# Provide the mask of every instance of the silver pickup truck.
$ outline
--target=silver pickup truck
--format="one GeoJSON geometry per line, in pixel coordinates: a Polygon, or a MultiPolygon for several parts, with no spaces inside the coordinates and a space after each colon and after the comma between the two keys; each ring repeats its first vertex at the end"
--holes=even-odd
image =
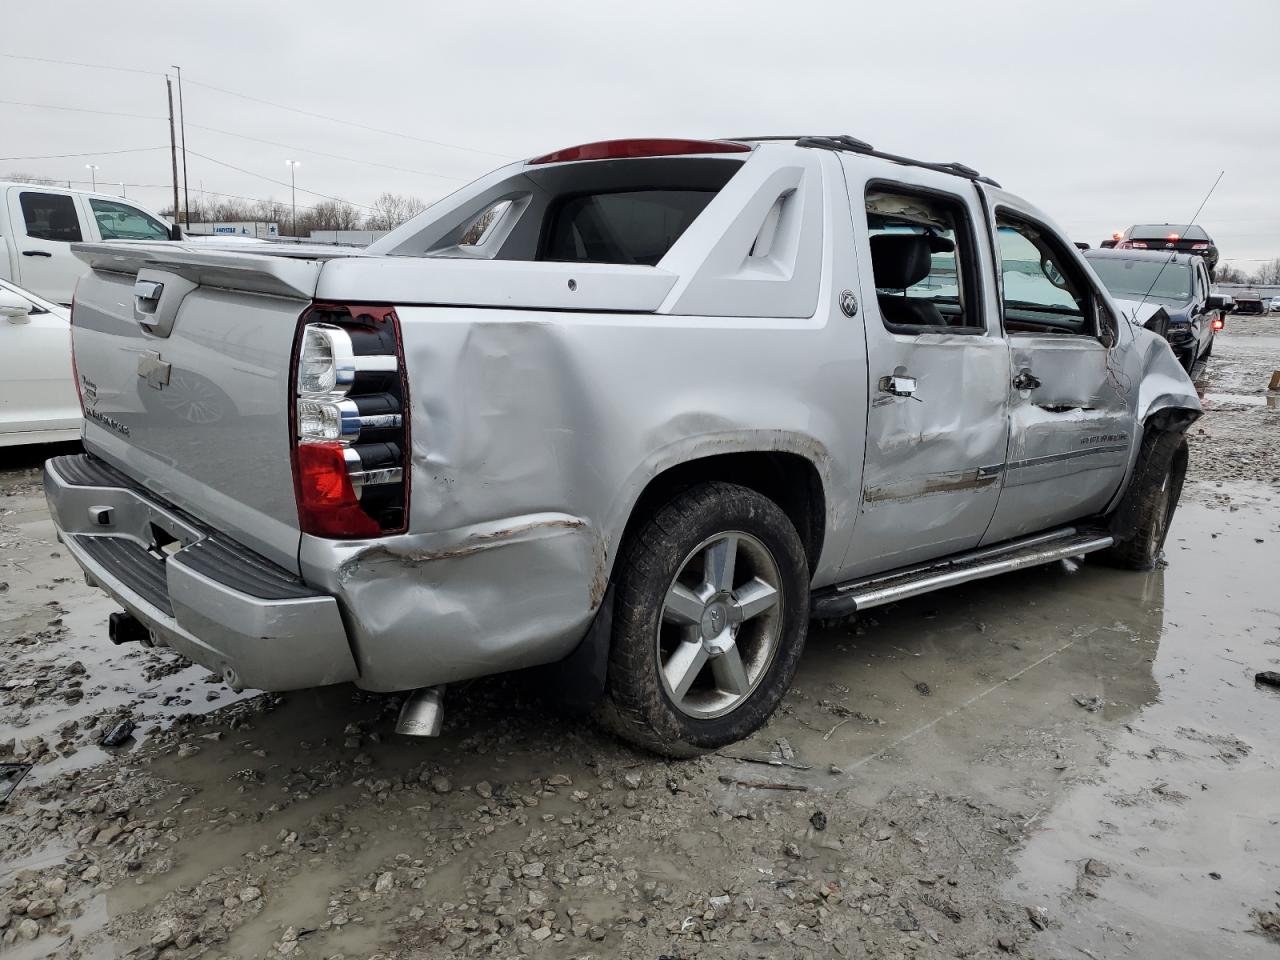
{"type": "Polygon", "coordinates": [[[890,155],[848,136],[702,140],[633,140],[581,145],[501,168],[440,202],[364,251],[270,245],[251,250],[124,241],[77,246],[92,269],[79,284],[73,314],[74,358],[85,417],[84,454],[49,461],[44,485],[62,540],[90,578],[125,608],[112,617],[111,639],[164,643],[241,687],[281,690],[348,681],[372,691],[406,691],[402,729],[438,730],[443,684],[545,663],[561,698],[589,702],[625,738],[668,755],[688,755],[742,738],[767,721],[791,682],[811,618],[832,618],[972,579],[1097,551],[1131,569],[1156,563],[1187,467],[1186,429],[1201,413],[1194,388],[1163,339],[1125,320],[1078,251],[1044,214],[967,167],[890,155]]]}

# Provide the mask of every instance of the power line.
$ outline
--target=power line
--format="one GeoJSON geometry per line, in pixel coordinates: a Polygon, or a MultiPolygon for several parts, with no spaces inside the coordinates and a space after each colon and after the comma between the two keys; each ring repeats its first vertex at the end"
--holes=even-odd
{"type": "Polygon", "coordinates": [[[164,74],[160,72],[134,68],[88,63],[76,61],[37,57],[0,52],[0,56],[7,58],[45,63],[116,71],[154,76],[163,76],[164,74]]]}
{"type": "MultiPolygon", "coordinates": [[[[205,160],[250,176],[285,187],[291,187],[290,183],[272,178],[205,155],[190,149],[191,154],[205,160]]],[[[332,196],[303,188],[302,192],[336,202],[346,203],[367,210],[375,211],[377,208],[347,200],[343,198],[332,196]]]]}
{"type": "Polygon", "coordinates": [[[423,170],[403,167],[360,158],[343,156],[257,137],[241,134],[204,125],[192,123],[193,128],[249,141],[281,147],[298,152],[365,165],[460,182],[467,182],[467,178],[454,177],[423,170]]]}
{"type": "Polygon", "coordinates": [[[509,155],[416,136],[398,131],[375,127],[274,102],[229,90],[215,85],[194,80],[188,80],[193,84],[238,98],[311,117],[356,128],[442,147],[508,160],[516,159],[509,155]]]}
{"type": "MultiPolygon", "coordinates": [[[[244,94],[211,84],[187,78],[187,83],[195,84],[220,93],[283,110],[356,128],[446,148],[509,160],[516,159],[509,155],[421,137],[399,131],[384,129],[291,106],[244,94]]],[[[163,72],[50,58],[44,58],[0,52],[0,57],[46,63],[125,72],[154,76],[166,76],[163,72]]]]}
{"type": "Polygon", "coordinates": [[[9,161],[55,159],[105,156],[168,149],[165,145],[155,147],[135,148],[54,155],[43,155],[0,157],[0,162],[9,161]]]}
{"type": "Polygon", "coordinates": [[[5,104],[26,107],[95,114],[120,117],[161,121],[166,119],[166,117],[136,114],[48,104],[42,104],[2,99],[0,104],[5,104]]]}

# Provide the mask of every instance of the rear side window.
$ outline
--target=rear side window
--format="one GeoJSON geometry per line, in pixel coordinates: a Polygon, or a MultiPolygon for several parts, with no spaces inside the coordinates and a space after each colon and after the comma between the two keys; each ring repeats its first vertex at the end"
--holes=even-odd
{"type": "Polygon", "coordinates": [[[102,239],[159,240],[169,240],[170,230],[158,220],[127,204],[90,198],[90,205],[99,228],[102,239]]]}
{"type": "Polygon", "coordinates": [[[973,230],[963,202],[957,197],[930,192],[919,192],[895,185],[874,183],[867,189],[866,212],[874,278],[881,317],[888,328],[900,333],[930,332],[942,328],[950,332],[980,333],[986,327],[974,274],[973,230]]]}
{"type": "Polygon", "coordinates": [[[67,242],[78,242],[83,240],[74,199],[68,195],[31,192],[21,192],[20,204],[26,227],[27,236],[36,239],[67,242]]]}
{"type": "Polygon", "coordinates": [[[552,212],[541,259],[553,261],[656,265],[716,194],[714,190],[651,189],[577,195],[563,199],[552,212]]]}

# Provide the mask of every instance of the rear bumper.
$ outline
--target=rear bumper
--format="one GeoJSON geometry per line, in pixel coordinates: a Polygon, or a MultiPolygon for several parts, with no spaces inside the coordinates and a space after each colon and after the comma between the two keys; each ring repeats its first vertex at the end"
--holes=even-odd
{"type": "Polygon", "coordinates": [[[44,490],[61,540],[92,581],[148,627],[154,639],[224,677],[232,686],[284,691],[357,679],[359,673],[335,598],[310,587],[257,554],[198,523],[144,491],[101,461],[85,455],[52,458],[44,468],[44,490]]]}
{"type": "Polygon", "coordinates": [[[349,681],[369,690],[388,692],[447,683],[556,661],[570,654],[586,632],[607,587],[604,550],[599,538],[583,519],[557,513],[530,514],[438,533],[347,542],[302,535],[298,554],[304,581],[157,498],[99,459],[82,455],[54,458],[45,465],[44,488],[60,538],[91,580],[147,626],[155,639],[227,678],[233,685],[278,691],[349,681]]]}

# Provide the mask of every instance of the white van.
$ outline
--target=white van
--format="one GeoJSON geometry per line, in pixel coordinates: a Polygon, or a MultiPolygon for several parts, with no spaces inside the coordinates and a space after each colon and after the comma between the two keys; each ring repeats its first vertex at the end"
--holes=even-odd
{"type": "Polygon", "coordinates": [[[71,242],[119,239],[159,241],[181,238],[180,230],[157,215],[125,199],[110,195],[33,184],[0,181],[0,278],[13,282],[40,296],[64,305],[70,304],[77,280],[89,267],[70,252],[71,242]]]}

